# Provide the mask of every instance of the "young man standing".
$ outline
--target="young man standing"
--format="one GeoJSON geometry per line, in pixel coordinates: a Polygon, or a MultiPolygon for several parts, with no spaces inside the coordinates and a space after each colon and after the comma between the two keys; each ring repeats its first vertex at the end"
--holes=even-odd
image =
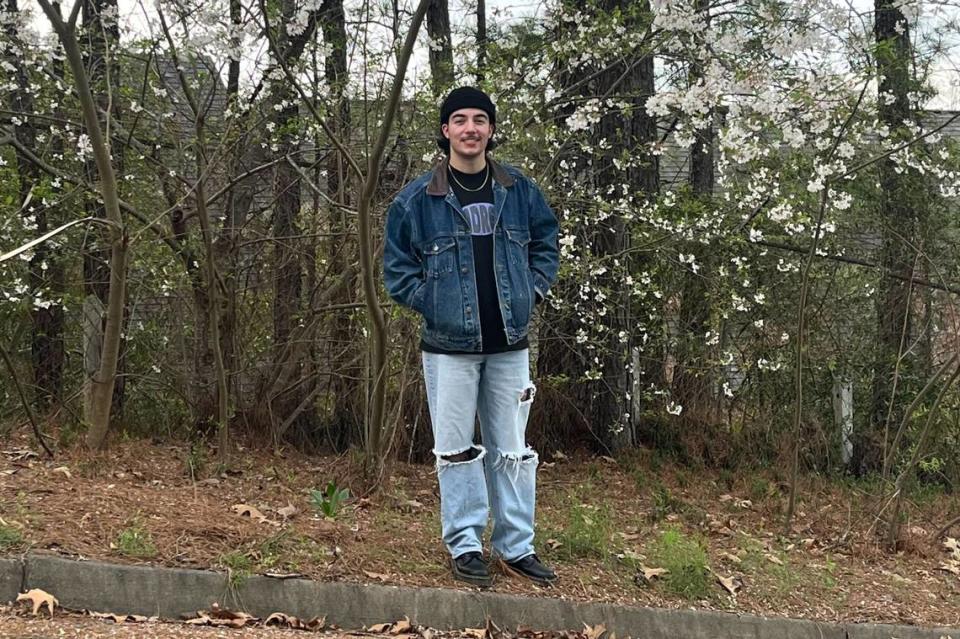
{"type": "Polygon", "coordinates": [[[449,93],[440,110],[441,136],[438,143],[447,155],[429,172],[409,183],[392,203],[387,216],[384,262],[385,285],[392,299],[422,315],[421,350],[440,488],[442,536],[450,555],[454,577],[475,585],[490,586],[493,580],[482,553],[481,536],[490,513],[493,517],[492,550],[504,571],[548,586],[557,576],[539,560],[533,549],[537,453],[525,444],[525,428],[536,389],[530,379],[527,331],[535,303],[543,299],[558,272],[557,221],[538,188],[517,169],[496,163],[489,155],[496,122],[496,108],[485,92],[463,86],[449,93]],[[474,442],[475,420],[479,417],[482,443],[474,442]]]}

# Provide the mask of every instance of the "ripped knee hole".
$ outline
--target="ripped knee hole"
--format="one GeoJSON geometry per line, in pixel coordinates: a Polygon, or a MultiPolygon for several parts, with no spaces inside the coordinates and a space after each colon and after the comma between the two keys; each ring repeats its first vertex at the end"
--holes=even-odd
{"type": "Polygon", "coordinates": [[[441,455],[440,458],[446,461],[451,462],[458,463],[471,461],[479,457],[481,453],[479,449],[474,447],[463,452],[451,455],[441,455]]]}

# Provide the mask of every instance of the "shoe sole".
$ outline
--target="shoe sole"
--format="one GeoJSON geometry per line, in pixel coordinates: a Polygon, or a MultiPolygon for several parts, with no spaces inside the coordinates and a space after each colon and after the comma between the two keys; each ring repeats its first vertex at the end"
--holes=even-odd
{"type": "Polygon", "coordinates": [[[492,586],[494,580],[492,575],[489,577],[485,578],[468,575],[459,571],[456,566],[455,562],[451,560],[452,571],[454,579],[482,588],[487,588],[492,586]]]}
{"type": "Polygon", "coordinates": [[[530,581],[538,585],[551,587],[557,579],[543,579],[532,576],[519,571],[510,566],[502,558],[498,558],[497,561],[499,567],[506,575],[516,577],[530,581]]]}

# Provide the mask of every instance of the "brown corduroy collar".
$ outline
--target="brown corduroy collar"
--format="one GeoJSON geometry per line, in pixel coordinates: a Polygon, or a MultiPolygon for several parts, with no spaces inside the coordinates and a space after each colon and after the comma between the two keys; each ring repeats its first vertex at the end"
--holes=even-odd
{"type": "MultiPolygon", "coordinates": [[[[432,176],[426,190],[427,195],[442,196],[447,196],[449,189],[448,171],[449,161],[449,157],[445,155],[434,165],[432,176]]],[[[488,155],[486,159],[490,166],[495,180],[505,187],[512,187],[515,180],[503,167],[488,155]]]]}

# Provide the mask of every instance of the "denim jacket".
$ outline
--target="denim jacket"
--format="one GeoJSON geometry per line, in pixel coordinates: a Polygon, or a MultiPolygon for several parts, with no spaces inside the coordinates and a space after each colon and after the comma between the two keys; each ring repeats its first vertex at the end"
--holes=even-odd
{"type": "MultiPolygon", "coordinates": [[[[384,254],[384,278],[387,292],[397,302],[418,312],[422,317],[422,337],[424,342],[443,349],[481,352],[482,347],[473,246],[469,223],[448,182],[448,159],[444,158],[429,172],[412,181],[398,195],[387,212],[384,254]]],[[[493,241],[496,285],[508,344],[514,344],[526,336],[536,299],[544,297],[556,278],[559,264],[558,240],[558,222],[539,189],[516,168],[496,163],[488,156],[493,176],[494,205],[496,212],[493,241]]]]}

